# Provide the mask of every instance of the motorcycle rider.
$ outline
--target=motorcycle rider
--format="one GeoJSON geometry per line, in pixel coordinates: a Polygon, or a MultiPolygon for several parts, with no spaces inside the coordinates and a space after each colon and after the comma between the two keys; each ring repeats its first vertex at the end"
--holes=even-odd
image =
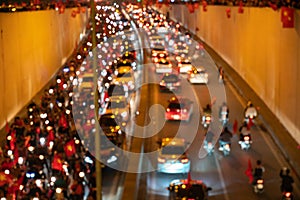
{"type": "Polygon", "coordinates": [[[211,111],[212,113],[211,106],[210,104],[207,104],[205,108],[203,109],[203,113],[204,113],[202,117],[202,121],[203,125],[205,122],[206,116],[211,116],[211,111]]]}
{"type": "Polygon", "coordinates": [[[243,141],[244,137],[245,136],[249,136],[250,140],[251,141],[252,141],[251,138],[251,133],[248,127],[247,121],[246,123],[245,121],[239,129],[240,135],[240,139],[239,143],[241,143],[243,141]]]}
{"type": "Polygon", "coordinates": [[[205,142],[204,140],[205,144],[204,148],[208,151],[208,153],[214,152],[213,151],[213,146],[212,149],[209,149],[209,145],[208,147],[209,142],[211,145],[214,137],[214,133],[213,132],[209,130],[208,132],[207,130],[205,137],[205,142]],[[209,152],[210,151],[212,152],[209,152]]]}
{"type": "Polygon", "coordinates": [[[255,185],[258,179],[262,179],[263,174],[265,171],[265,169],[262,164],[261,160],[257,160],[256,162],[256,166],[253,171],[253,185],[255,185]]]}
{"type": "Polygon", "coordinates": [[[257,111],[256,109],[253,105],[251,101],[248,101],[247,105],[244,111],[244,116],[246,121],[249,117],[253,117],[253,118],[257,117],[258,113],[257,115],[257,111]]]}
{"type": "Polygon", "coordinates": [[[219,150],[222,151],[223,151],[223,146],[227,144],[230,144],[231,143],[231,139],[233,135],[228,129],[229,128],[225,127],[222,132],[219,139],[219,150]]]}
{"type": "Polygon", "coordinates": [[[280,170],[280,174],[279,174],[282,179],[282,182],[280,188],[281,188],[281,192],[293,192],[293,185],[292,185],[294,182],[293,178],[288,174],[290,174],[290,170],[287,168],[285,167],[280,170]]]}
{"type": "Polygon", "coordinates": [[[224,70],[222,66],[221,65],[218,69],[219,74],[218,78],[221,83],[224,79],[224,70]]]}
{"type": "Polygon", "coordinates": [[[226,122],[225,123],[228,121],[229,115],[229,111],[228,107],[224,101],[222,105],[220,108],[219,113],[219,117],[220,121],[224,120],[222,118],[223,115],[227,116],[225,118],[226,122]]]}

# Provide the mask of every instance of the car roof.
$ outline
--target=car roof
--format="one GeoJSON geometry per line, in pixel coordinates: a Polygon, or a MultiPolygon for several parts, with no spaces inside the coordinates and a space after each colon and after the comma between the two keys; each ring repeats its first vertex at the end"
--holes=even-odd
{"type": "Polygon", "coordinates": [[[167,146],[165,145],[178,146],[184,146],[185,144],[185,140],[183,138],[173,137],[165,137],[167,138],[162,138],[162,147],[167,146]]]}

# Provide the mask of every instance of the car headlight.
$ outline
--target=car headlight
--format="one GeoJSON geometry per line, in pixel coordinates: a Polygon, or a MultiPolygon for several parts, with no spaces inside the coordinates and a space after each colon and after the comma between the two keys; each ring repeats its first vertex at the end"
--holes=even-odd
{"type": "Polygon", "coordinates": [[[127,111],[125,111],[121,113],[121,115],[123,118],[127,117],[128,114],[127,111]]]}

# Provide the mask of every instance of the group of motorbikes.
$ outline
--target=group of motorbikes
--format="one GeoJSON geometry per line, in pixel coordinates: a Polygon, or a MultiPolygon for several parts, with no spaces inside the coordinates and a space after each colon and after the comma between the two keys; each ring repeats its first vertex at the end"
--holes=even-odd
{"type": "MultiPolygon", "coordinates": [[[[251,131],[251,127],[255,122],[256,117],[257,119],[258,113],[258,108],[254,107],[251,101],[248,101],[247,105],[244,111],[244,119],[242,125],[239,129],[239,144],[242,150],[246,151],[250,149],[252,144],[251,131]]],[[[219,150],[222,151],[224,156],[228,156],[230,154],[231,142],[231,138],[232,134],[228,131],[229,114],[229,110],[227,105],[225,103],[220,107],[219,114],[219,120],[223,126],[223,130],[220,136],[219,141],[219,150]]],[[[212,140],[214,134],[208,129],[213,120],[211,112],[211,107],[209,104],[203,109],[202,124],[206,130],[207,129],[206,133],[206,137],[204,141],[204,147],[208,155],[212,155],[214,151],[214,144],[212,140]]],[[[256,177],[252,183],[253,188],[253,192],[257,194],[263,193],[264,189],[264,179],[260,176],[256,177]]],[[[292,200],[294,199],[293,195],[292,190],[282,190],[282,200],[292,200]]]]}
{"type": "MultiPolygon", "coordinates": [[[[249,150],[251,146],[252,142],[251,133],[250,128],[258,114],[257,110],[250,101],[249,101],[244,111],[244,120],[241,127],[239,129],[240,136],[239,143],[242,150],[249,150]]],[[[230,138],[232,137],[232,133],[230,137],[230,133],[225,133],[230,131],[227,129],[229,120],[229,111],[228,107],[225,102],[220,108],[219,113],[219,119],[223,127],[223,130],[220,136],[219,141],[219,150],[223,152],[224,156],[226,156],[230,154],[230,149],[231,143],[230,138]]],[[[209,104],[204,108],[203,113],[202,120],[202,124],[207,130],[213,119],[211,113],[211,109],[209,104]]],[[[210,140],[206,140],[205,142],[205,146],[204,146],[208,154],[210,155],[214,150],[213,146],[214,146],[210,140]]],[[[212,133],[208,133],[206,134],[210,134],[212,133]]]]}

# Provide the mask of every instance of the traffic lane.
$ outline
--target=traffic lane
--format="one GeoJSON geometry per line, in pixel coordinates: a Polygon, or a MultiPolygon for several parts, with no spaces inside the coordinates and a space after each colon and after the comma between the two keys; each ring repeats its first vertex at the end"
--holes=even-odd
{"type": "MultiPolygon", "coordinates": [[[[223,171],[223,174],[225,178],[226,186],[230,199],[236,196],[244,195],[246,199],[253,199],[260,198],[253,194],[252,187],[248,182],[248,177],[246,177],[245,172],[248,166],[248,160],[250,159],[254,168],[257,159],[262,160],[266,170],[264,177],[266,186],[264,193],[259,197],[262,199],[273,199],[280,198],[281,194],[279,189],[281,180],[279,176],[279,171],[282,166],[288,166],[288,164],[283,158],[282,154],[273,141],[268,133],[264,132],[258,125],[251,128],[253,143],[251,148],[248,152],[242,151],[238,142],[238,135],[235,135],[232,141],[232,151],[230,157],[223,159],[219,152],[217,157],[223,171]]],[[[232,90],[227,89],[227,94],[230,111],[229,117],[232,124],[236,119],[240,125],[243,118],[244,107],[238,100],[238,96],[232,94],[232,90]]],[[[295,185],[295,188],[300,188],[295,185]]]]}
{"type": "MultiPolygon", "coordinates": [[[[195,117],[197,112],[199,115],[202,111],[203,104],[204,105],[211,102],[207,87],[203,85],[192,86],[189,82],[183,81],[182,88],[192,88],[194,95],[194,99],[195,103],[199,103],[199,107],[196,109],[194,109],[194,114],[189,122],[171,121],[166,121],[164,126],[153,139],[154,140],[149,139],[148,143],[150,144],[147,149],[147,151],[156,151],[159,146],[158,146],[156,141],[164,137],[172,137],[176,136],[190,139],[190,137],[185,137],[188,135],[194,135],[193,139],[188,141],[192,144],[187,151],[192,163],[191,166],[192,172],[197,169],[197,165],[199,165],[198,153],[200,145],[202,142],[206,131],[201,124],[201,118],[195,117]],[[196,132],[190,129],[192,127],[196,127],[196,132]]],[[[148,174],[148,179],[147,183],[148,187],[148,193],[149,199],[167,199],[169,194],[168,190],[166,189],[171,181],[175,179],[183,179],[187,178],[187,174],[164,174],[162,173],[152,172],[148,174]]],[[[175,95],[172,93],[163,93],[159,91],[158,86],[154,94],[154,103],[161,104],[166,109],[168,99],[175,95]]],[[[157,111],[156,116],[153,120],[158,119],[164,119],[164,112],[157,111]]],[[[183,96],[190,96],[186,89],[182,89],[178,95],[183,96]]],[[[155,165],[157,164],[155,159],[155,165]]]]}

